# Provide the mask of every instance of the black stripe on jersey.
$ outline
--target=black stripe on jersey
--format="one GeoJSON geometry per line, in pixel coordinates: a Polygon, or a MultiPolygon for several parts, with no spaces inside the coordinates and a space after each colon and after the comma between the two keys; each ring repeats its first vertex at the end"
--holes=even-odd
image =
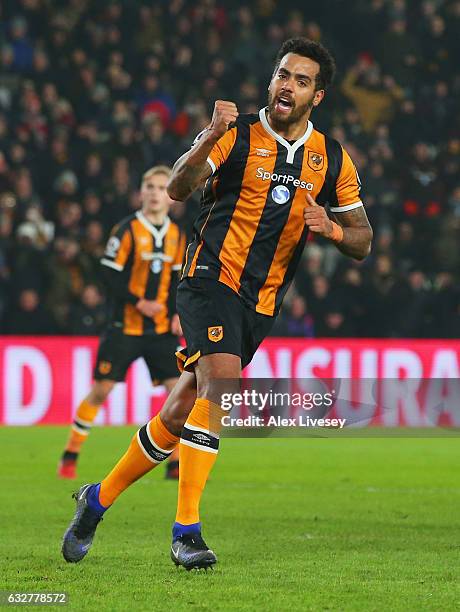
{"type": "Polygon", "coordinates": [[[216,450],[218,450],[219,446],[219,438],[205,432],[188,429],[186,425],[183,428],[181,435],[181,439],[191,442],[195,444],[216,450]]]}
{"type": "Polygon", "coordinates": [[[187,277],[197,249],[201,241],[201,233],[205,224],[212,207],[215,203],[215,196],[213,188],[213,184],[216,179],[214,176],[210,176],[206,182],[201,196],[199,213],[193,224],[193,234],[192,241],[187,246],[181,278],[187,277]]]}
{"type": "MultiPolygon", "coordinates": [[[[157,297],[161,274],[164,265],[164,263],[161,259],[161,268],[159,272],[155,273],[153,271],[155,267],[153,258],[149,264],[149,269],[145,291],[144,297],[149,300],[153,300],[157,297]]],[[[156,326],[152,318],[143,316],[143,333],[150,333],[155,332],[156,326]]],[[[163,238],[162,247],[157,247],[154,239],[152,236],[153,253],[158,253],[163,254],[163,247],[165,238],[163,238]]]]}
{"type": "Polygon", "coordinates": [[[179,272],[172,270],[171,275],[170,285],[167,302],[166,304],[167,308],[167,315],[168,319],[171,319],[172,315],[177,312],[176,305],[176,296],[179,279],[179,272]]]}
{"type": "MultiPolygon", "coordinates": [[[[196,230],[196,227],[194,227],[194,234],[192,242],[187,246],[186,254],[185,258],[184,267],[182,272],[181,279],[187,276],[188,274],[193,260],[197,249],[200,243],[200,237],[196,230]]],[[[201,213],[199,217],[201,217],[201,213]]]]}
{"type": "MultiPolygon", "coordinates": [[[[122,281],[126,287],[129,285],[135,252],[135,242],[134,233],[130,222],[127,229],[130,233],[131,243],[132,246],[126,262],[122,271],[118,273],[122,275],[122,281]]],[[[110,317],[111,320],[124,324],[124,312],[125,302],[113,296],[110,317]]]]}
{"type": "Polygon", "coordinates": [[[316,202],[323,206],[327,203],[331,206],[338,206],[336,191],[336,183],[342,167],[343,157],[343,151],[339,142],[325,135],[326,155],[327,155],[328,165],[323,186],[316,198],[316,202]]]}
{"type": "MultiPolygon", "coordinates": [[[[240,279],[240,296],[253,307],[257,304],[259,292],[265,282],[281,236],[289,216],[296,190],[292,183],[288,185],[278,181],[271,181],[263,211],[240,279]],[[278,186],[286,186],[290,193],[290,200],[284,204],[276,203],[272,196],[273,189],[278,186]]],[[[293,164],[286,164],[287,150],[281,143],[277,142],[277,157],[273,171],[274,174],[291,175],[296,179],[300,179],[305,147],[300,147],[296,152],[293,164]]]]}
{"type": "Polygon", "coordinates": [[[282,283],[277,292],[275,302],[275,309],[274,314],[277,314],[287,291],[294,277],[296,270],[301,258],[306,242],[308,234],[308,230],[305,225],[299,241],[296,247],[286,270],[282,283]]]}
{"type": "MultiPolygon", "coordinates": [[[[156,266],[155,259],[152,259],[149,264],[149,271],[144,295],[145,299],[154,300],[157,296],[160,279],[164,264],[163,260],[160,259],[161,266],[158,272],[153,271],[157,269],[156,266]]],[[[161,246],[160,248],[156,247],[153,238],[153,254],[158,253],[163,255],[163,249],[161,246]]]]}
{"type": "MultiPolygon", "coordinates": [[[[250,149],[250,125],[259,121],[258,115],[248,115],[237,121],[237,133],[234,145],[226,161],[218,171],[218,180],[215,186],[217,203],[210,213],[208,221],[202,235],[205,241],[204,248],[200,251],[197,261],[197,266],[208,265],[209,261],[205,246],[208,245],[213,254],[218,255],[221,250],[227,234],[229,226],[237,204],[242,187],[242,183],[250,149]],[[210,231],[206,232],[209,227],[210,231]]],[[[215,257],[210,257],[214,267],[209,270],[208,278],[219,278],[221,265],[216,266],[217,262],[215,257]]]]}
{"type": "Polygon", "coordinates": [[[170,452],[166,453],[162,451],[151,442],[147,433],[147,425],[145,425],[139,429],[139,439],[141,444],[143,448],[150,457],[156,462],[160,462],[168,458],[171,453],[170,452]]]}

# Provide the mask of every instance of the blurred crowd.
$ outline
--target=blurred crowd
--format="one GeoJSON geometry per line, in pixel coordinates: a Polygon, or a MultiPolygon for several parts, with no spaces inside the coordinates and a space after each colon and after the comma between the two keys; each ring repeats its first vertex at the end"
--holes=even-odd
{"type": "MultiPolygon", "coordinates": [[[[245,4],[236,0],[6,0],[0,1],[0,332],[14,334],[98,334],[105,324],[106,300],[98,263],[111,226],[138,207],[138,190],[140,174],[154,164],[171,164],[189,147],[195,135],[209,122],[214,99],[233,99],[241,112],[255,112],[265,104],[274,55],[285,38],[301,35],[323,42],[334,53],[339,68],[336,82],[312,117],[315,127],[335,137],[347,148],[358,167],[363,185],[362,196],[375,233],[373,253],[361,264],[342,257],[328,241],[309,241],[301,266],[273,334],[306,337],[458,337],[460,333],[460,77],[460,0],[326,0],[319,2],[260,0],[245,4]]],[[[194,197],[185,204],[174,204],[170,214],[188,233],[199,204],[194,197]]]]}

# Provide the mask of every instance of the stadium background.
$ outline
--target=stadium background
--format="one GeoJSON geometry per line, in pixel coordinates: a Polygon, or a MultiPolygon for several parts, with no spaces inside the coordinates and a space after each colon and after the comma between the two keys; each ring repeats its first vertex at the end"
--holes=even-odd
{"type": "MultiPolygon", "coordinates": [[[[459,307],[460,157],[459,104],[460,0],[255,0],[244,5],[236,0],[169,1],[0,0],[0,424],[65,423],[90,384],[92,358],[105,315],[104,296],[97,265],[110,226],[136,207],[139,175],[151,164],[174,161],[208,120],[214,98],[234,99],[242,112],[264,105],[273,57],[283,38],[301,33],[325,42],[336,54],[339,71],[336,84],[312,119],[316,127],[339,137],[357,162],[364,184],[363,198],[375,230],[374,251],[363,264],[354,264],[323,243],[311,241],[276,332],[256,355],[250,376],[304,376],[312,370],[326,377],[425,377],[436,393],[436,378],[445,378],[450,390],[450,424],[460,425],[456,387],[460,379],[459,307]]],[[[71,609],[118,612],[161,609],[253,612],[257,610],[357,610],[459,610],[460,582],[456,520],[460,503],[458,434],[456,429],[344,429],[344,436],[316,430],[302,438],[224,439],[202,503],[206,539],[220,557],[214,573],[195,575],[175,570],[169,559],[170,535],[178,487],[159,468],[131,487],[106,517],[88,559],[77,565],[64,563],[58,548],[72,512],[75,482],[56,479],[56,469],[69,425],[36,427],[0,427],[2,481],[0,589],[16,592],[68,592],[71,609]]],[[[80,460],[78,483],[93,482],[112,468],[137,427],[95,427],[80,460]]],[[[118,385],[98,421],[116,424],[145,419],[152,406],[151,388],[141,361],[132,368],[127,385],[118,385]]],[[[428,424],[417,401],[390,413],[390,424],[428,424]]],[[[199,205],[195,200],[173,208],[172,216],[187,229],[199,205]]],[[[153,397],[154,410],[162,397],[153,397]]]]}
{"type": "MultiPolygon", "coordinates": [[[[431,377],[433,350],[444,350],[437,373],[454,377],[458,371],[458,338],[460,330],[460,109],[459,105],[460,5],[459,0],[361,0],[282,4],[271,0],[248,3],[218,0],[160,2],[8,0],[0,3],[0,334],[0,364],[4,380],[1,405],[31,407],[50,373],[52,411],[66,420],[89,385],[88,374],[96,340],[105,323],[105,296],[98,263],[111,226],[138,207],[138,186],[141,173],[154,164],[172,164],[209,121],[214,99],[233,99],[241,112],[254,112],[265,103],[274,55],[285,37],[303,35],[321,41],[333,51],[339,65],[336,83],[312,118],[315,126],[342,141],[356,163],[363,182],[363,199],[375,233],[373,252],[362,264],[346,259],[327,241],[311,240],[273,333],[294,357],[310,347],[321,348],[321,338],[337,338],[333,351],[349,347],[348,338],[362,338],[361,350],[392,351],[392,362],[408,368],[417,358],[422,366],[408,371],[431,377]],[[39,339],[43,335],[77,336],[70,344],[39,339]],[[375,344],[367,338],[412,339],[406,343],[375,344]],[[445,343],[417,343],[416,339],[446,339],[445,343]],[[69,376],[76,391],[71,395],[69,385],[57,384],[69,376]],[[76,346],[76,351],[68,356],[63,347],[76,346]],[[306,338],[303,344],[286,338],[306,338]]],[[[194,197],[185,204],[174,203],[170,216],[189,233],[199,203],[194,197]]],[[[278,368],[278,353],[267,344],[272,374],[295,376],[298,370],[278,368]]],[[[142,370],[126,392],[131,399],[131,387],[149,387],[142,370]]]]}

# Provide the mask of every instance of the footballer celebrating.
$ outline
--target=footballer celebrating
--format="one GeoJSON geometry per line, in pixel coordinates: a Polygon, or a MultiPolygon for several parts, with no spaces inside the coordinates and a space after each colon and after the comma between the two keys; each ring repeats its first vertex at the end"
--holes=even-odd
{"type": "MultiPolygon", "coordinates": [[[[124,381],[128,370],[133,361],[140,357],[144,359],[154,384],[163,384],[170,392],[177,381],[179,373],[174,355],[181,330],[176,308],[176,290],[185,249],[185,237],[167,215],[171,201],[165,189],[172,170],[165,166],[155,166],[143,175],[140,194],[141,210],[122,221],[113,229],[101,262],[112,304],[108,326],[100,341],[94,373],[94,383],[89,393],[78,407],[66,446],[58,466],[58,475],[62,478],[75,479],[77,461],[83,444],[100,409],[116,383],[124,381]]],[[[178,475],[177,456],[168,462],[168,474],[173,477],[178,475]]]]}
{"type": "Polygon", "coordinates": [[[76,513],[64,537],[63,553],[66,560],[76,562],[83,558],[92,542],[97,525],[107,509],[124,489],[155,466],[161,453],[165,457],[179,442],[180,468],[177,513],[172,532],[171,559],[187,569],[211,567],[218,559],[203,540],[199,511],[200,499],[218,452],[222,415],[219,379],[237,380],[272,327],[286,292],[292,280],[309,232],[330,240],[344,255],[361,260],[370,252],[372,233],[360,196],[360,183],[355,167],[348,154],[338,142],[316,130],[310,120],[312,110],[321,103],[335,73],[334,59],[322,45],[304,38],[286,40],[279,51],[268,91],[268,106],[256,114],[240,115],[235,104],[229,101],[216,101],[211,123],[196,140],[193,147],[176,162],[167,189],[173,199],[183,200],[204,183],[201,211],[195,223],[194,239],[188,247],[177,295],[177,306],[187,345],[178,355],[183,371],[160,414],[139,430],[127,451],[109,475],[99,483],[82,487],[78,493],[76,513]]]}

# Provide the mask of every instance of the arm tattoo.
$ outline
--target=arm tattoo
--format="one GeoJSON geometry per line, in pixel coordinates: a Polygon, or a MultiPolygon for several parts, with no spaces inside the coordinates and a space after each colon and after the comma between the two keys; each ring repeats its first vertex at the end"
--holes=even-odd
{"type": "Polygon", "coordinates": [[[178,159],[174,165],[171,176],[168,183],[168,193],[172,199],[182,201],[184,200],[208,178],[212,172],[211,168],[207,161],[207,158],[217,140],[210,135],[201,139],[187,152],[178,159]]]}
{"type": "Polygon", "coordinates": [[[344,254],[359,260],[363,259],[369,254],[373,235],[373,232],[368,220],[364,207],[360,207],[350,211],[339,213],[334,215],[336,222],[342,226],[343,230],[343,240],[335,245],[344,254]]]}
{"type": "Polygon", "coordinates": [[[170,179],[168,187],[168,191],[170,195],[174,194],[174,200],[184,201],[188,197],[198,188],[205,178],[210,174],[211,170],[207,162],[196,166],[188,164],[186,160],[173,170],[173,174],[170,179]]]}

